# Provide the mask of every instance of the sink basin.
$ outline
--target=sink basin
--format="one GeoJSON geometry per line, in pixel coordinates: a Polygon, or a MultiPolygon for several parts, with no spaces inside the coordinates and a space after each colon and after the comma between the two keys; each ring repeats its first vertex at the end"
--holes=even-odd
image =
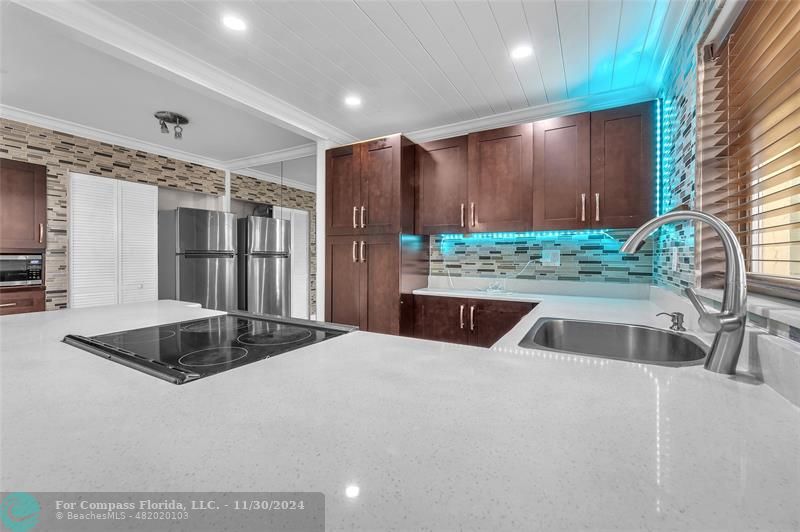
{"type": "Polygon", "coordinates": [[[671,366],[700,365],[706,357],[707,349],[702,343],[690,336],[681,333],[644,326],[602,322],[549,318],[540,318],[519,343],[520,347],[536,349],[543,349],[643,363],[671,366]]]}

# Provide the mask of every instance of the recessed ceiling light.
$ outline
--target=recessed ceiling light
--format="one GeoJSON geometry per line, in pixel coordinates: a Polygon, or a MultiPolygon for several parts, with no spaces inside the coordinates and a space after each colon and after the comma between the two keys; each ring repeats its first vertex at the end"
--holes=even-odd
{"type": "Polygon", "coordinates": [[[527,45],[522,45],[513,49],[510,53],[512,59],[520,59],[528,57],[532,55],[533,51],[531,47],[527,45]]]}
{"type": "Polygon", "coordinates": [[[224,16],[222,20],[223,24],[228,28],[235,31],[243,31],[247,28],[246,24],[244,20],[234,15],[228,15],[224,16]]]}
{"type": "Polygon", "coordinates": [[[352,107],[358,107],[360,106],[362,102],[360,97],[356,95],[351,95],[346,97],[344,101],[347,106],[352,107]]]}
{"type": "Polygon", "coordinates": [[[347,486],[345,491],[346,497],[351,498],[356,498],[360,495],[360,490],[359,486],[355,485],[351,485],[347,486]]]}

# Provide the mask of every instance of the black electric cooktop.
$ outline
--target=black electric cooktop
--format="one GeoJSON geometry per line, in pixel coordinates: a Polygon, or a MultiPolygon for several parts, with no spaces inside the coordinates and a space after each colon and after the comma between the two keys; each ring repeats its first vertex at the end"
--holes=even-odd
{"type": "Polygon", "coordinates": [[[63,341],[92,353],[176,384],[180,384],[225,371],[338,336],[355,329],[336,325],[300,320],[232,313],[213,317],[111,333],[90,337],[67,335],[63,341]]]}

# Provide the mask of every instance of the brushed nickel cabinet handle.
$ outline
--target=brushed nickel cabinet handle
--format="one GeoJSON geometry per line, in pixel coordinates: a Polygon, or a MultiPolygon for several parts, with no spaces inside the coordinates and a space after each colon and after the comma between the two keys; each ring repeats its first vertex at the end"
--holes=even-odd
{"type": "Polygon", "coordinates": [[[474,331],[474,325],[475,327],[474,319],[474,315],[475,305],[470,305],[470,331],[474,331]]]}
{"type": "Polygon", "coordinates": [[[44,231],[43,230],[43,224],[41,223],[39,223],[39,235],[38,242],[41,243],[43,242],[44,231]]]}
{"type": "Polygon", "coordinates": [[[475,221],[475,203],[471,201],[470,206],[470,210],[471,226],[475,227],[476,222],[475,221]]]}
{"type": "Polygon", "coordinates": [[[599,193],[595,193],[596,210],[595,221],[599,222],[600,220],[600,195],[599,193]]]}
{"type": "Polygon", "coordinates": [[[461,202],[460,209],[460,226],[463,228],[465,225],[465,204],[461,202]]]}
{"type": "Polygon", "coordinates": [[[15,302],[11,303],[0,304],[0,307],[12,307],[17,305],[17,303],[15,302]]]}
{"type": "Polygon", "coordinates": [[[367,262],[366,261],[365,245],[365,241],[361,241],[360,244],[360,251],[359,249],[360,261],[363,263],[367,262]]]}
{"type": "Polygon", "coordinates": [[[360,213],[360,224],[361,228],[365,228],[366,227],[365,220],[365,216],[366,210],[364,206],[361,206],[360,213]]]}
{"type": "Polygon", "coordinates": [[[352,245],[352,259],[354,263],[358,262],[357,252],[356,247],[357,249],[357,242],[353,240],[352,245]]]}
{"type": "Polygon", "coordinates": [[[586,221],[585,202],[586,198],[586,194],[582,192],[581,197],[581,221],[586,221]]]}
{"type": "Polygon", "coordinates": [[[357,218],[358,212],[358,208],[355,206],[353,206],[353,219],[352,217],[353,224],[353,228],[356,229],[358,228],[357,218]]]}
{"type": "Polygon", "coordinates": [[[459,312],[460,328],[463,330],[465,326],[464,317],[464,315],[465,305],[461,303],[459,312]]]}

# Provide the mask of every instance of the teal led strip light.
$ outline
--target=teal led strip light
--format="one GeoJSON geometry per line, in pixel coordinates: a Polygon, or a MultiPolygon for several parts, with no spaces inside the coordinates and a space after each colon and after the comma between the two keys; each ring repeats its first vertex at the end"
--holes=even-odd
{"type": "Polygon", "coordinates": [[[552,238],[566,236],[577,236],[602,235],[611,238],[607,233],[608,229],[595,229],[591,230],[575,230],[553,231],[510,232],[477,233],[465,234],[443,234],[438,236],[443,240],[483,240],[508,239],[552,238]]]}

